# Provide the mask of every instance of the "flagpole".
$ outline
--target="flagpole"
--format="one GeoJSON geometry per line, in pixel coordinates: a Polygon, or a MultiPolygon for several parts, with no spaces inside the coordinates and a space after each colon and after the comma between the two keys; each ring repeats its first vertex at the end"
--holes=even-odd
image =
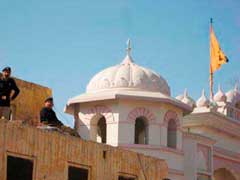
{"type": "MultiPolygon", "coordinates": [[[[211,67],[211,43],[210,45],[210,66],[209,64],[210,70],[209,68],[210,72],[209,70],[210,74],[210,81],[209,79],[210,87],[210,100],[213,101],[213,73],[211,67]]],[[[210,44],[211,42],[211,36],[212,28],[213,20],[214,19],[210,18],[210,44]]]]}

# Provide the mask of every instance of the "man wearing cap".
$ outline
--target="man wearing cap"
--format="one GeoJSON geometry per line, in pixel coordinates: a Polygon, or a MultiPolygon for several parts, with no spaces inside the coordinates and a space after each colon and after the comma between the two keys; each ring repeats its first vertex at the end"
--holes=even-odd
{"type": "Polygon", "coordinates": [[[10,106],[10,102],[15,99],[18,95],[20,91],[16,84],[14,79],[10,77],[11,75],[11,69],[10,67],[6,67],[2,70],[2,74],[0,78],[0,119],[10,119],[10,111],[11,113],[10,106]]]}
{"type": "Polygon", "coordinates": [[[51,126],[55,126],[59,127],[63,126],[63,123],[59,120],[58,119],[55,112],[54,112],[52,108],[53,108],[54,104],[53,102],[53,98],[51,97],[50,97],[45,100],[44,106],[41,110],[40,113],[40,117],[41,123],[51,126]]]}

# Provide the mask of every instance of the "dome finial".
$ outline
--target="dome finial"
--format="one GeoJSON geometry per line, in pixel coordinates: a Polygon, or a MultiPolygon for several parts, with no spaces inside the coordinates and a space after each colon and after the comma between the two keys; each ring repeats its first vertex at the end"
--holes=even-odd
{"type": "Polygon", "coordinates": [[[205,97],[206,97],[205,93],[205,89],[203,87],[202,92],[202,96],[205,97]]]}
{"type": "Polygon", "coordinates": [[[187,88],[185,88],[184,93],[184,97],[188,97],[188,93],[187,88]]]}
{"type": "Polygon", "coordinates": [[[127,51],[127,55],[130,56],[131,50],[131,42],[129,38],[127,41],[127,49],[126,49],[127,51]]]}
{"type": "Polygon", "coordinates": [[[131,42],[129,38],[127,41],[127,49],[126,47],[127,54],[125,58],[124,59],[121,64],[132,64],[133,62],[131,55],[131,48],[132,50],[131,46],[131,42]]]}
{"type": "Polygon", "coordinates": [[[238,91],[239,87],[238,86],[238,82],[236,82],[235,85],[234,90],[237,91],[238,91]]]}
{"type": "Polygon", "coordinates": [[[220,82],[218,85],[218,91],[222,91],[222,88],[220,82]]]}

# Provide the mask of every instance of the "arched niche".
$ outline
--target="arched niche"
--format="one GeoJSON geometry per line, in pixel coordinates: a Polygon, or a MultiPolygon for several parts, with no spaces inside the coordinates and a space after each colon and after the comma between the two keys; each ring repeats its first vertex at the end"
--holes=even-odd
{"type": "Polygon", "coordinates": [[[170,110],[166,112],[164,118],[163,126],[166,127],[166,146],[172,148],[176,149],[180,149],[181,147],[181,137],[178,132],[179,130],[180,132],[180,121],[178,117],[177,113],[171,110],[170,110]]]}
{"type": "Polygon", "coordinates": [[[226,168],[218,168],[220,169],[216,169],[214,172],[214,176],[213,174],[214,177],[214,180],[238,180],[231,171],[226,168]]]}
{"type": "Polygon", "coordinates": [[[167,145],[168,147],[176,149],[177,145],[177,124],[175,120],[174,119],[170,119],[168,122],[167,129],[167,145]]]}
{"type": "Polygon", "coordinates": [[[135,121],[134,136],[134,143],[137,144],[148,144],[148,135],[149,137],[148,128],[148,122],[147,118],[143,116],[138,116],[140,117],[137,117],[135,121]]]}
{"type": "Polygon", "coordinates": [[[94,116],[93,117],[90,122],[90,139],[97,142],[102,143],[106,143],[107,141],[107,125],[105,116],[104,116],[101,114],[97,114],[94,116]]]}
{"type": "Polygon", "coordinates": [[[129,112],[127,119],[128,122],[135,122],[135,120],[139,117],[144,117],[150,122],[155,122],[156,120],[156,118],[153,112],[150,110],[144,107],[137,107],[135,108],[129,112]]]}
{"type": "Polygon", "coordinates": [[[114,122],[114,117],[112,111],[108,106],[102,105],[96,105],[94,106],[89,108],[82,111],[83,117],[82,117],[83,119],[86,123],[92,121],[92,119],[94,119],[99,115],[101,115],[105,117],[107,122],[107,123],[111,123],[114,122]]]}

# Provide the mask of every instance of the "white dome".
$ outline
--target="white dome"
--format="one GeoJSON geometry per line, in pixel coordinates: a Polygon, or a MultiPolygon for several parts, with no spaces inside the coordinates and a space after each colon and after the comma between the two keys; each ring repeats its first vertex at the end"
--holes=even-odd
{"type": "Polygon", "coordinates": [[[193,108],[194,106],[195,108],[195,103],[194,99],[189,96],[187,90],[186,88],[183,95],[179,95],[175,98],[186,104],[193,108]]]}
{"type": "Polygon", "coordinates": [[[166,95],[170,95],[170,89],[165,79],[153,71],[149,69],[140,66],[134,63],[130,55],[130,47],[128,47],[128,53],[127,55],[121,64],[107,68],[95,75],[90,81],[87,87],[87,92],[95,92],[104,90],[121,89],[136,90],[143,91],[160,92],[166,95]]]}
{"type": "Polygon", "coordinates": [[[183,96],[185,95],[181,94],[175,97],[175,98],[180,101],[185,97],[183,96]]]}
{"type": "Polygon", "coordinates": [[[199,107],[208,107],[210,104],[210,102],[208,98],[206,97],[204,89],[202,92],[202,96],[198,99],[196,104],[198,108],[199,107]]]}
{"type": "Polygon", "coordinates": [[[227,97],[226,96],[224,92],[222,90],[220,84],[218,90],[218,91],[214,96],[214,101],[219,102],[226,102],[227,97]]]}
{"type": "Polygon", "coordinates": [[[234,105],[239,101],[240,101],[240,93],[238,89],[238,85],[236,84],[234,89],[231,90],[226,93],[227,101],[228,102],[234,105]]]}

